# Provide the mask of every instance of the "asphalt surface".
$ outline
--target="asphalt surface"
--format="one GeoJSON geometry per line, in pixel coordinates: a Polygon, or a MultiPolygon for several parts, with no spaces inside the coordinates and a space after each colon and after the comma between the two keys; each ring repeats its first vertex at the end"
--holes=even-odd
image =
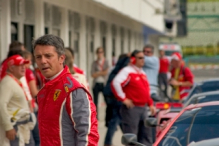
{"type": "Polygon", "coordinates": [[[206,79],[215,78],[219,78],[219,69],[203,70],[205,69],[201,70],[194,70],[192,71],[195,76],[195,80],[197,81],[198,80],[206,79]]]}
{"type": "MultiPolygon", "coordinates": [[[[100,136],[99,145],[100,146],[104,146],[104,142],[106,131],[108,129],[106,129],[104,120],[105,116],[105,112],[106,106],[103,101],[104,101],[102,97],[100,98],[99,111],[99,124],[98,128],[100,136]]],[[[219,70],[194,70],[193,73],[195,77],[195,82],[199,82],[207,79],[218,78],[219,78],[219,70]]],[[[113,146],[124,146],[121,143],[121,139],[122,133],[119,127],[116,129],[118,129],[114,136],[113,141],[113,146]]]]}

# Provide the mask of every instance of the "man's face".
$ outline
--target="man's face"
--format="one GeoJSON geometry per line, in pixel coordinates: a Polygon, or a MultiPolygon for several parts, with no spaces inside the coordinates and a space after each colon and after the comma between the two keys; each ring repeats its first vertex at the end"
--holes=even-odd
{"type": "Polygon", "coordinates": [[[9,71],[17,78],[19,79],[25,75],[25,71],[26,71],[24,63],[23,65],[14,65],[9,67],[9,71]]]}
{"type": "Polygon", "coordinates": [[[63,65],[65,58],[65,56],[64,55],[58,56],[58,52],[57,54],[56,49],[54,46],[41,45],[37,45],[34,50],[34,55],[37,65],[41,72],[46,78],[50,78],[57,74],[63,69],[63,65]]]}
{"type": "Polygon", "coordinates": [[[97,54],[97,58],[101,59],[102,58],[104,57],[104,50],[102,48],[98,50],[96,54],[97,54]]]}
{"type": "Polygon", "coordinates": [[[171,62],[171,66],[174,68],[180,67],[181,60],[180,62],[180,60],[172,59],[171,62]]]}
{"type": "Polygon", "coordinates": [[[150,48],[144,48],[144,55],[147,56],[152,56],[153,54],[152,49],[150,48]]]}
{"type": "Polygon", "coordinates": [[[143,52],[139,52],[139,53],[135,55],[136,61],[136,66],[141,68],[142,67],[144,66],[144,53],[143,52]]]}
{"type": "Polygon", "coordinates": [[[160,57],[163,57],[165,54],[166,53],[162,50],[160,50],[160,57]]]}

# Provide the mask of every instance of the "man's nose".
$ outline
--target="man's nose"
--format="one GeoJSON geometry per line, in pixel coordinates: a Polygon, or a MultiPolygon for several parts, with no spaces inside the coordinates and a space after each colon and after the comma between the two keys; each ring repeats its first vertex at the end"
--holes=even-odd
{"type": "Polygon", "coordinates": [[[25,64],[22,64],[21,67],[23,69],[25,69],[25,64]]]}
{"type": "Polygon", "coordinates": [[[43,56],[41,60],[41,64],[45,64],[47,62],[45,57],[43,56]]]}

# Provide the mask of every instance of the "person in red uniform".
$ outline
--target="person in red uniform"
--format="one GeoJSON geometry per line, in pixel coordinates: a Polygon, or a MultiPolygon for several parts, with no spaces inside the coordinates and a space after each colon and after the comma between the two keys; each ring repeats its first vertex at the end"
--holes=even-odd
{"type": "Polygon", "coordinates": [[[75,72],[80,74],[85,75],[85,72],[81,69],[75,64],[74,63],[73,67],[75,71],[75,72]]]}
{"type": "Polygon", "coordinates": [[[160,50],[160,59],[159,57],[160,62],[160,66],[158,80],[159,85],[162,90],[162,85],[164,85],[164,89],[163,91],[166,97],[168,97],[168,92],[167,94],[168,88],[168,77],[167,77],[169,70],[170,62],[170,58],[169,58],[165,56],[165,52],[164,50],[160,50]]]}
{"type": "Polygon", "coordinates": [[[169,82],[171,86],[172,85],[174,89],[174,95],[173,93],[172,99],[177,100],[181,100],[187,96],[189,91],[193,85],[194,80],[194,76],[189,68],[185,66],[185,64],[183,62],[182,57],[180,53],[176,52],[170,57],[172,58],[171,63],[172,68],[171,73],[171,78],[169,82]]]}
{"type": "MultiPolygon", "coordinates": [[[[73,66],[74,71],[79,74],[85,75],[85,72],[81,69],[75,64],[73,66]]],[[[67,49],[68,49],[71,53],[73,57],[73,60],[75,55],[75,54],[73,49],[69,47],[64,48],[67,49]]]]}
{"type": "Polygon", "coordinates": [[[23,55],[23,51],[21,50],[13,50],[9,51],[6,59],[1,63],[0,68],[0,82],[2,80],[5,75],[6,77],[8,66],[8,58],[9,58],[14,55],[18,55],[22,56],[23,55]]]}
{"type": "Polygon", "coordinates": [[[131,64],[126,67],[123,68],[116,76],[113,80],[111,84],[112,91],[119,101],[123,102],[123,104],[121,108],[121,119],[122,129],[123,133],[133,133],[137,135],[138,135],[138,142],[142,143],[148,146],[151,146],[152,144],[151,130],[144,126],[144,121],[147,116],[147,110],[146,106],[148,105],[150,110],[153,116],[155,113],[155,109],[153,105],[153,101],[150,97],[150,92],[149,83],[145,73],[144,72],[142,68],[144,65],[144,53],[141,51],[135,50],[132,54],[131,60],[131,64]]]}
{"type": "Polygon", "coordinates": [[[62,39],[56,36],[52,35],[45,35],[35,40],[33,45],[34,51],[34,56],[38,67],[45,78],[46,82],[42,89],[39,92],[37,96],[39,109],[38,112],[38,117],[40,136],[40,145],[43,146],[97,146],[99,138],[97,121],[96,114],[96,108],[92,100],[90,93],[79,83],[75,80],[69,71],[68,67],[63,65],[65,60],[65,52],[64,43],[62,39]]]}
{"type": "Polygon", "coordinates": [[[7,58],[5,60],[4,59],[0,65],[0,82],[6,74],[8,65],[7,63],[8,61],[7,59],[12,56],[15,55],[21,55],[22,57],[22,51],[26,50],[25,49],[22,43],[18,42],[19,41],[16,41],[12,42],[9,46],[9,51],[7,55],[7,58]]]}

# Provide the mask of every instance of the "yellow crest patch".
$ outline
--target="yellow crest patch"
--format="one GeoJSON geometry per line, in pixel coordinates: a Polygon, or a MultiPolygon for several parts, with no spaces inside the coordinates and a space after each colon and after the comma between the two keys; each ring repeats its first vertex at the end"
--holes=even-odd
{"type": "Polygon", "coordinates": [[[54,94],[53,99],[55,102],[59,96],[61,92],[61,90],[57,89],[56,90],[54,94]]]}
{"type": "Polygon", "coordinates": [[[65,87],[65,91],[68,92],[69,92],[69,89],[66,85],[65,87]]]}

